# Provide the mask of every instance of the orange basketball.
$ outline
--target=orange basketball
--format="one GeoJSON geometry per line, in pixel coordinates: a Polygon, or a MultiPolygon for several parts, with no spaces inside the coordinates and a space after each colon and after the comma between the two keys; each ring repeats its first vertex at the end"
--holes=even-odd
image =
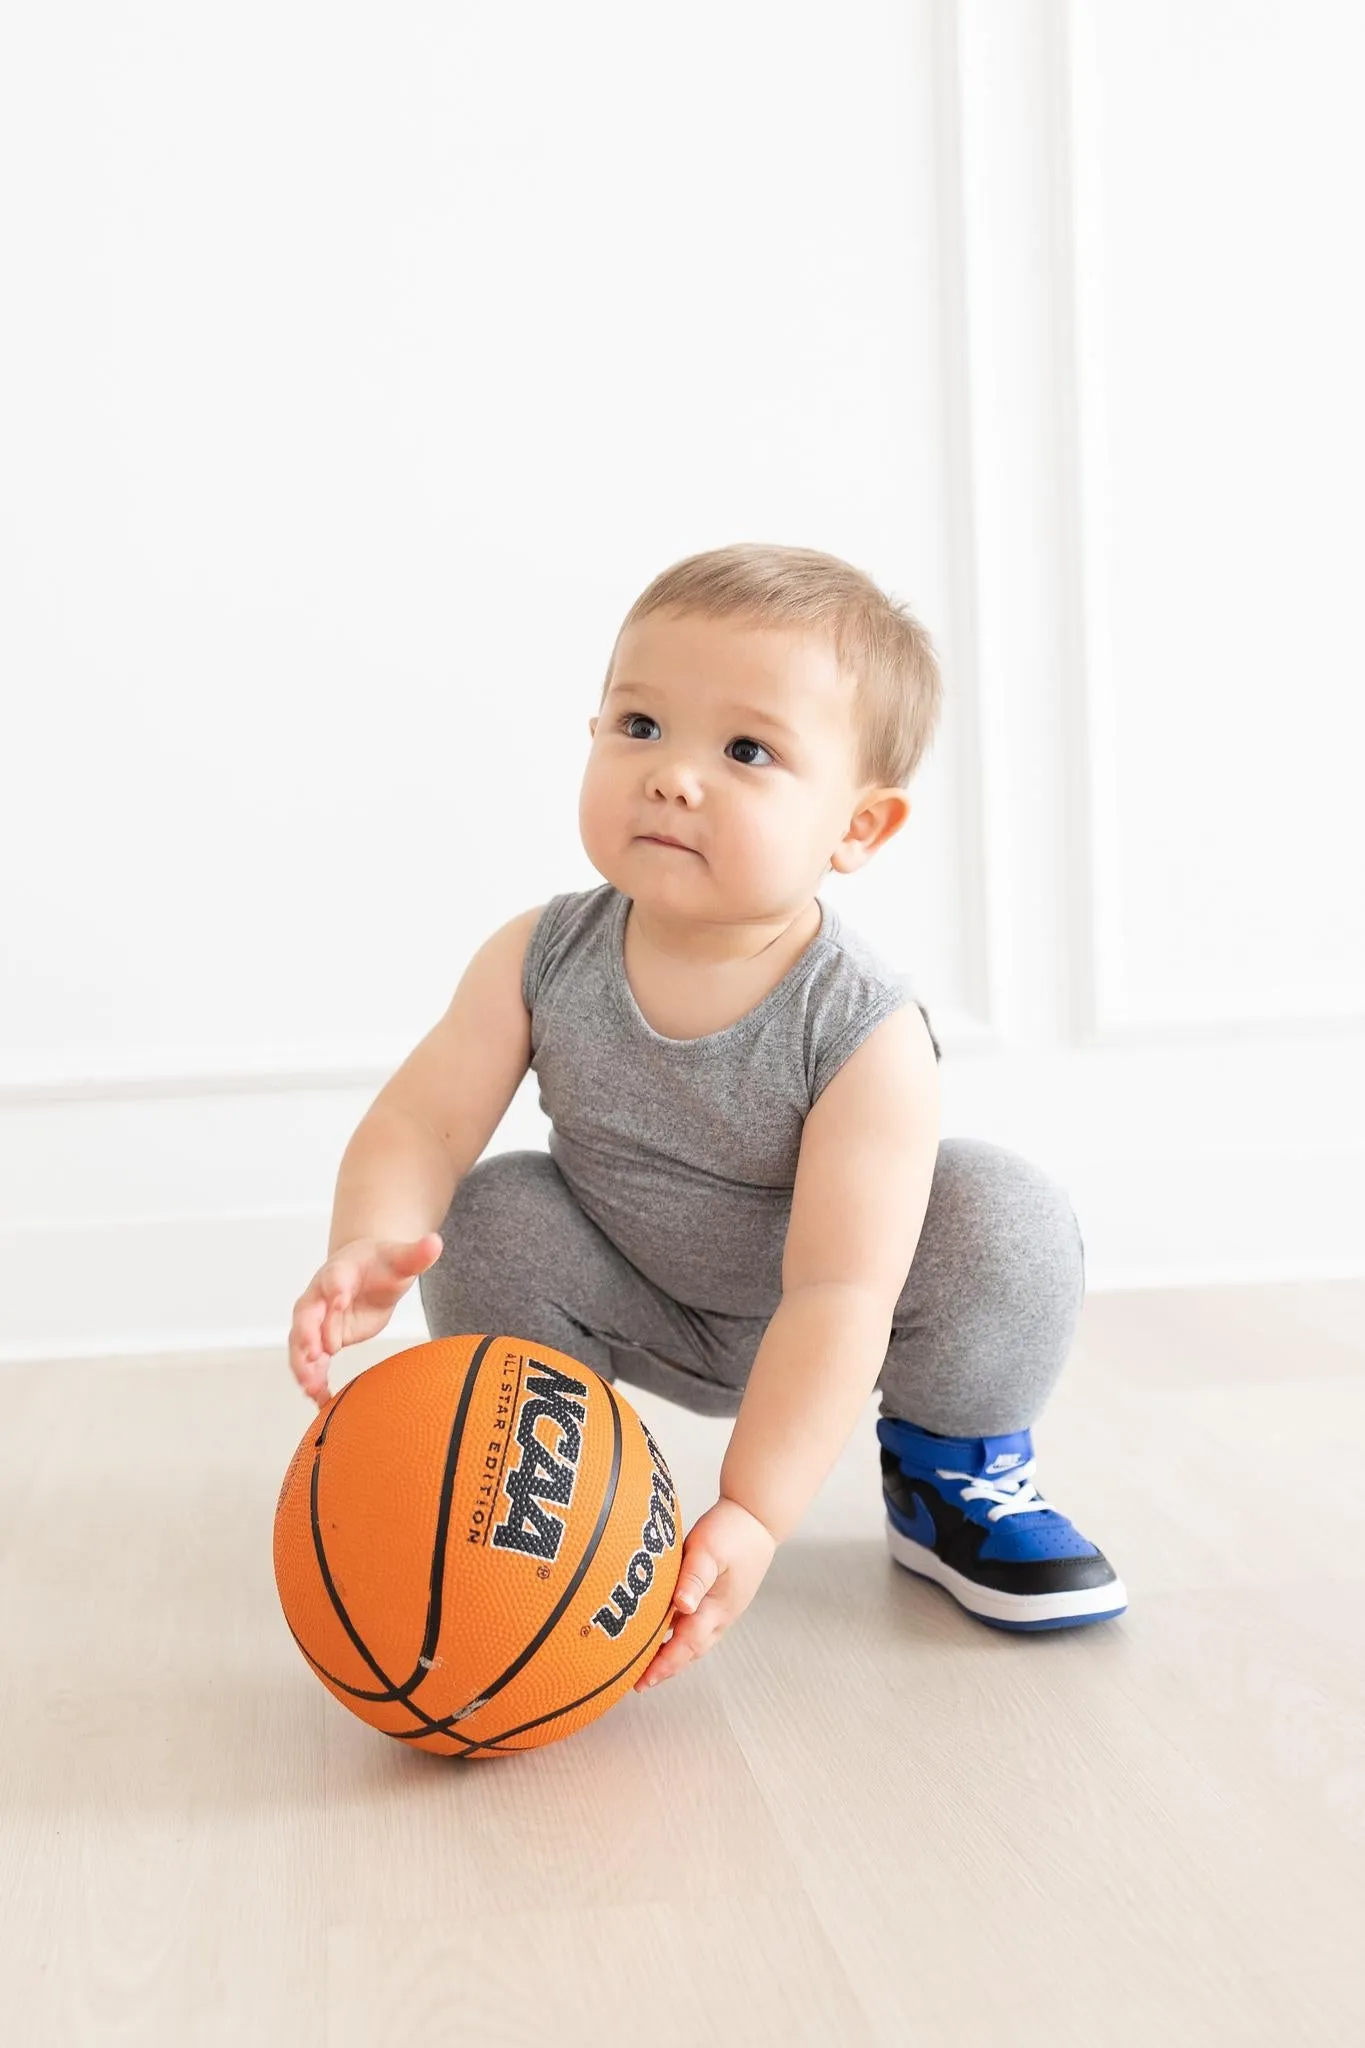
{"type": "Polygon", "coordinates": [[[671,1622],[682,1547],[677,1496],[659,1446],[632,1405],[597,1373],[562,1352],[505,1335],[463,1335],[424,1343],[390,1356],[348,1382],[312,1420],[286,1471],[274,1519],[273,1570],[286,1621],[312,1670],[349,1710],[396,1740],[460,1760],[508,1754],[560,1739],[599,1717],[632,1687],[656,1652],[671,1622]]]}

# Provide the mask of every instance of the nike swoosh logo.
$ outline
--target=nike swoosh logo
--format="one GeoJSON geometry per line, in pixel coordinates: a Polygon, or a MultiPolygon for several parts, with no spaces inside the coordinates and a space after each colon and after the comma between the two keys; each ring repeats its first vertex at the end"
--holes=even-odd
{"type": "Polygon", "coordinates": [[[930,1548],[934,1548],[937,1532],[932,1516],[920,1496],[912,1495],[914,1513],[908,1516],[897,1506],[897,1527],[912,1540],[930,1548]],[[908,1528],[902,1525],[908,1522],[908,1528]]]}

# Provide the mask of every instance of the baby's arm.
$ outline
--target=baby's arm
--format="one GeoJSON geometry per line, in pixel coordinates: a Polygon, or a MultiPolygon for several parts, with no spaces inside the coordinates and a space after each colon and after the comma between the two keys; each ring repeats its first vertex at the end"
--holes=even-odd
{"type": "Polygon", "coordinates": [[[908,1005],[877,1026],[837,1072],[805,1119],[784,1253],[782,1298],[762,1337],[722,1466],[719,1499],[688,1532],[681,1561],[674,1628],[635,1687],[638,1691],[673,1675],[709,1650],[753,1598],[778,1544],[790,1534],[839,1455],[878,1379],[889,1344],[893,1316],[912,1263],[927,1207],[938,1147],[940,1080],[923,1014],[908,1005]]]}
{"type": "Polygon", "coordinates": [[[428,1230],[439,1226],[457,1183],[480,1156],[501,1121],[530,1063],[531,1023],[522,992],[522,971],[529,938],[544,906],[521,913],[493,933],[471,958],[444,1014],[386,1082],[348,1146],[339,1179],[328,1252],[359,1235],[399,1237],[424,1221],[428,1230]],[[410,1143],[395,1162],[390,1126],[422,1129],[437,1148],[431,1165],[419,1161],[410,1143]],[[376,1135],[368,1152],[363,1142],[372,1127],[376,1135]],[[440,1169],[442,1153],[449,1170],[440,1169]]]}
{"type": "Polygon", "coordinates": [[[339,1169],[326,1261],[295,1304],[289,1340],[289,1365],[302,1386],[321,1405],[327,1398],[328,1360],[340,1349],[382,1330],[402,1293],[444,1251],[438,1233],[459,1181],[481,1155],[516,1091],[531,1058],[531,1022],[521,989],[525,952],[543,905],[522,913],[494,932],[470,961],[446,1011],[384,1086],[350,1138],[339,1169]]]}
{"type": "Polygon", "coordinates": [[[878,1379],[890,1340],[892,1319],[910,1269],[928,1204],[939,1140],[940,1088],[937,1062],[922,1013],[908,1004],[876,1027],[830,1081],[805,1120],[784,1253],[782,1298],[755,1357],[721,1471],[720,1492],[755,1515],[780,1543],[795,1527],[845,1445],[878,1379]]]}

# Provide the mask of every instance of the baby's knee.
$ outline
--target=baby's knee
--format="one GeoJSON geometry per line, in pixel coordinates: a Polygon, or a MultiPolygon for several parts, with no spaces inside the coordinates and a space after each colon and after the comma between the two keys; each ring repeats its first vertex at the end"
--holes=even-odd
{"type": "Polygon", "coordinates": [[[542,1260],[553,1229],[553,1216],[563,1188],[547,1153],[528,1150],[488,1155],[465,1172],[457,1186],[440,1229],[444,1247],[440,1257],[422,1278],[422,1294],[433,1302],[449,1300],[456,1289],[462,1296],[473,1282],[482,1292],[524,1275],[527,1265],[542,1260]]]}
{"type": "Polygon", "coordinates": [[[973,1288],[985,1291],[1002,1304],[1025,1299],[1036,1306],[1053,1296],[1062,1307],[1072,1307],[1084,1289],[1084,1251],[1078,1220],[1067,1190],[1057,1178],[1026,1156],[986,1140],[962,1138],[941,1140],[930,1203],[937,1210],[936,1229],[941,1239],[951,1243],[973,1288]]]}
{"type": "Polygon", "coordinates": [[[556,1172],[547,1154],[530,1151],[493,1154],[475,1163],[460,1179],[440,1228],[443,1244],[441,1256],[420,1278],[419,1287],[429,1329],[433,1336],[487,1327],[522,1328],[545,1280],[545,1244],[550,1240],[555,1192],[547,1176],[556,1172]]]}
{"type": "Polygon", "coordinates": [[[454,1191],[441,1232],[448,1254],[454,1241],[476,1229],[481,1238],[516,1240],[555,1197],[558,1172],[547,1152],[522,1149],[485,1156],[465,1172],[454,1191]]]}

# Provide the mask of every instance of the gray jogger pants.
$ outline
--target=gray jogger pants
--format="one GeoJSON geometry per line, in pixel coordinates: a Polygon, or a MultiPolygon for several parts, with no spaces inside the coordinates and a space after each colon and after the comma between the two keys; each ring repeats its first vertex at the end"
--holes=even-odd
{"type": "MultiPolygon", "coordinates": [[[[1075,1213],[1059,1183],[1020,1155],[977,1139],[941,1139],[919,1242],[895,1312],[879,1384],[882,1411],[942,1436],[1003,1436],[1037,1422],[1070,1350],[1085,1295],[1085,1253],[1075,1213]]],[[[646,1388],[703,1415],[735,1415],[767,1321],[679,1304],[636,1269],[580,1208],[550,1154],[512,1150],[481,1159],[459,1183],[442,1226],[443,1255],[417,1283],[432,1338],[490,1329],[552,1346],[612,1380],[646,1388]]]]}
{"type": "MultiPolygon", "coordinates": [[[[1084,1297],[1084,1250],[1075,1213],[1061,1185],[1026,1159],[997,1145],[967,1137],[941,1139],[927,1210],[878,1383],[881,1412],[942,1435],[1003,1435],[1036,1422],[1068,1356],[1084,1297]]],[[[547,1151],[521,1150],[487,1156],[462,1177],[442,1227],[443,1255],[418,1281],[430,1336],[493,1331],[552,1346],[590,1366],[603,1377],[656,1392],[698,1413],[734,1415],[767,1322],[679,1304],[646,1278],[582,1210],[547,1151]]]]}

